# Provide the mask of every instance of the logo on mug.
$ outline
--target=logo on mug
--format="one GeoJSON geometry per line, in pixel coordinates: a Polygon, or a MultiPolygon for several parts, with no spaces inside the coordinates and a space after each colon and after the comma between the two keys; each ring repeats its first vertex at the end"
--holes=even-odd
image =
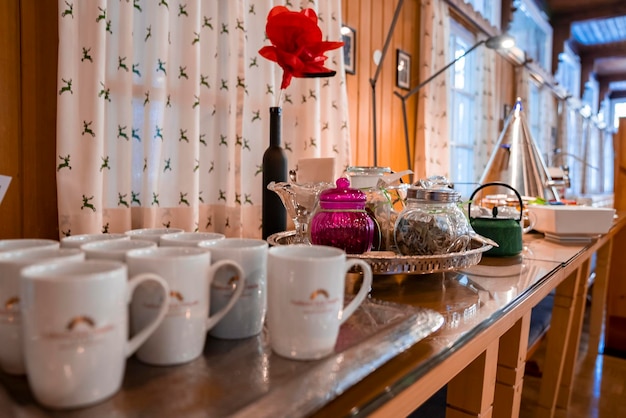
{"type": "Polygon", "coordinates": [[[291,304],[303,308],[305,313],[310,314],[319,314],[328,313],[333,311],[333,306],[339,302],[338,298],[331,298],[329,292],[325,289],[321,288],[315,290],[309,294],[308,300],[291,300],[291,304]]]}
{"type": "Polygon", "coordinates": [[[329,297],[329,293],[324,289],[318,289],[311,293],[311,294],[309,298],[310,300],[314,300],[319,296],[324,296],[327,300],[329,297]]]}
{"type": "Polygon", "coordinates": [[[10,298],[5,302],[4,307],[6,311],[10,311],[17,310],[17,304],[18,306],[20,300],[19,297],[15,296],[10,298]]]}
{"type": "Polygon", "coordinates": [[[92,317],[85,315],[79,315],[71,318],[67,322],[64,330],[59,332],[51,332],[43,334],[43,338],[58,341],[60,349],[65,349],[74,350],[78,346],[84,346],[96,344],[100,340],[108,333],[114,330],[114,324],[107,324],[100,327],[96,327],[96,322],[92,317]]]}
{"type": "MultiPolygon", "coordinates": [[[[186,301],[184,296],[181,292],[171,288],[169,295],[169,306],[167,315],[172,316],[187,315],[188,309],[199,304],[199,300],[186,301]]],[[[156,304],[150,304],[149,307],[157,309],[160,307],[160,303],[156,304]]]]}
{"type": "Polygon", "coordinates": [[[85,324],[88,328],[93,328],[95,327],[95,323],[93,319],[87,316],[78,316],[76,317],[71,319],[68,323],[66,327],[67,331],[71,331],[73,330],[81,324],[85,324]]]}
{"type": "Polygon", "coordinates": [[[12,324],[17,325],[21,322],[20,319],[19,303],[20,299],[16,296],[10,298],[2,305],[0,305],[0,322],[8,324],[12,324]]]}
{"type": "Polygon", "coordinates": [[[170,298],[172,298],[176,299],[180,302],[182,302],[184,299],[183,295],[180,292],[172,290],[170,292],[170,298]]]}
{"type": "Polygon", "coordinates": [[[219,280],[215,280],[212,284],[212,288],[222,291],[234,291],[240,279],[238,275],[232,275],[227,281],[223,280],[220,278],[219,280]]]}

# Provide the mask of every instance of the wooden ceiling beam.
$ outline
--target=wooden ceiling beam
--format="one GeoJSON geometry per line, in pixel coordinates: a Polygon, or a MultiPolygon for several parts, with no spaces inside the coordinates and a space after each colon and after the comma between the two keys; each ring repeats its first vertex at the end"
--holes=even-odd
{"type": "Polygon", "coordinates": [[[617,99],[626,98],[626,90],[621,90],[619,91],[612,91],[609,95],[610,99],[617,99]]]}
{"type": "Polygon", "coordinates": [[[577,43],[579,55],[586,58],[594,60],[597,59],[615,57],[622,57],[626,56],[626,42],[617,42],[613,43],[601,45],[587,46],[581,45],[577,43]]]}
{"type": "Polygon", "coordinates": [[[598,5],[591,1],[580,2],[580,5],[574,9],[569,10],[565,9],[561,9],[553,10],[549,13],[550,21],[553,25],[558,24],[566,24],[578,21],[582,21],[603,18],[608,18],[620,15],[626,15],[626,3],[622,0],[615,0],[613,3],[598,5]]]}
{"type": "Polygon", "coordinates": [[[597,75],[596,73],[596,78],[597,78],[599,82],[603,82],[610,83],[615,82],[626,81],[626,73],[616,73],[618,74],[602,75],[597,75]]]}

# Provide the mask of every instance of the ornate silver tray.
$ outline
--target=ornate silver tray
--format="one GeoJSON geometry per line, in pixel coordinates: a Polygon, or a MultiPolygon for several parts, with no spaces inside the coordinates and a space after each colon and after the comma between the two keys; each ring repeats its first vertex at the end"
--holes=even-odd
{"type": "MultiPolygon", "coordinates": [[[[428,274],[438,272],[456,270],[467,268],[479,263],[482,257],[482,253],[487,251],[493,247],[472,239],[470,250],[460,252],[437,255],[431,255],[409,256],[399,255],[389,251],[384,251],[380,252],[374,251],[358,255],[349,254],[348,257],[361,259],[367,262],[371,266],[373,274],[383,275],[390,274],[428,274]]],[[[267,242],[272,246],[283,245],[290,245],[296,231],[284,231],[272,235],[267,238],[267,242]]]]}

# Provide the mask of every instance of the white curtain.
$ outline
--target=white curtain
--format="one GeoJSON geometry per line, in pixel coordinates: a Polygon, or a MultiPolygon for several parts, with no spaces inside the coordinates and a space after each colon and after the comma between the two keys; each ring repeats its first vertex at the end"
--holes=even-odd
{"type": "Polygon", "coordinates": [[[580,195],[583,187],[583,169],[584,165],[579,158],[574,158],[574,156],[580,157],[583,153],[585,119],[580,112],[578,106],[568,101],[568,135],[566,152],[569,154],[563,158],[563,163],[569,166],[570,170],[570,181],[571,185],[567,193],[567,197],[576,197],[580,195]]]}
{"type": "Polygon", "coordinates": [[[492,154],[499,135],[499,120],[498,105],[496,99],[496,60],[497,52],[489,48],[481,47],[476,50],[478,58],[474,78],[478,80],[477,91],[477,105],[474,113],[476,118],[476,131],[477,133],[475,151],[475,167],[474,172],[476,177],[472,181],[479,180],[492,154]]]}
{"type": "MultiPolygon", "coordinates": [[[[449,71],[446,74],[435,79],[421,90],[418,94],[417,137],[417,149],[424,149],[425,153],[416,152],[414,171],[420,176],[443,175],[448,176],[450,163],[449,152],[449,133],[447,111],[447,95],[449,71]]],[[[425,80],[448,63],[449,21],[449,11],[447,3],[440,1],[421,0],[421,6],[422,26],[420,43],[423,47],[420,68],[420,80],[425,80]]]]}
{"type": "MultiPolygon", "coordinates": [[[[257,51],[265,44],[265,24],[268,11],[279,2],[270,0],[125,0],[59,0],[58,121],[57,125],[59,226],[62,235],[101,232],[118,232],[140,227],[170,226],[192,231],[218,231],[230,236],[261,237],[261,159],[269,141],[269,107],[276,105],[282,72],[276,64],[261,57],[257,51]]],[[[300,158],[335,157],[340,169],[350,164],[350,148],[346,90],[341,49],[327,52],[327,67],[337,70],[337,76],[325,79],[294,79],[283,97],[283,145],[287,152],[289,168],[294,168],[300,158]]],[[[317,11],[324,39],[340,40],[341,3],[335,0],[303,1],[290,3],[292,11],[309,6],[317,11]]]]}

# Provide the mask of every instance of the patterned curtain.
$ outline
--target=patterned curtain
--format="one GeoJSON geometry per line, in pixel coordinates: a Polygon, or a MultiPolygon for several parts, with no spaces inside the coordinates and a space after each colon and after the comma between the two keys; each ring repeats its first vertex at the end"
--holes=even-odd
{"type": "Polygon", "coordinates": [[[603,187],[602,191],[605,193],[612,193],[614,190],[614,163],[615,151],[613,141],[613,133],[611,128],[607,127],[602,131],[603,141],[604,141],[603,150],[602,166],[603,172],[603,187]]]}
{"type": "Polygon", "coordinates": [[[602,139],[600,130],[594,117],[590,117],[588,124],[588,136],[586,146],[585,160],[586,162],[586,172],[584,177],[585,181],[585,192],[594,194],[601,192],[602,173],[601,168],[602,163],[601,160],[601,141],[602,139]]]}
{"type": "Polygon", "coordinates": [[[496,61],[497,51],[484,47],[476,49],[477,57],[477,65],[475,71],[475,79],[479,80],[477,88],[477,104],[476,108],[480,110],[475,112],[476,124],[477,140],[475,148],[475,166],[474,171],[476,178],[472,181],[478,181],[481,177],[492,154],[499,135],[499,120],[498,107],[495,94],[497,78],[496,61]]]}
{"type": "MultiPolygon", "coordinates": [[[[449,71],[445,74],[435,79],[418,93],[417,126],[416,150],[424,150],[424,154],[416,152],[414,165],[415,179],[433,175],[449,175],[449,142],[447,108],[447,95],[449,71]]],[[[441,1],[421,0],[421,6],[422,26],[420,43],[423,47],[420,68],[420,80],[424,80],[447,64],[449,35],[449,12],[447,3],[441,1]]]]}
{"type": "Polygon", "coordinates": [[[545,85],[540,90],[542,107],[541,112],[541,119],[540,123],[541,127],[541,131],[540,135],[544,138],[543,147],[540,151],[545,161],[546,165],[551,161],[556,147],[556,134],[558,119],[557,115],[558,105],[558,100],[551,90],[545,85]]]}
{"type": "MultiPolygon", "coordinates": [[[[91,1],[59,0],[58,122],[57,126],[59,225],[62,235],[100,232],[121,232],[132,228],[162,226],[179,227],[189,231],[218,231],[230,236],[261,237],[261,159],[269,141],[269,107],[276,105],[282,72],[276,64],[261,58],[257,51],[267,43],[264,34],[267,13],[273,5],[283,3],[270,0],[97,0],[91,1]]],[[[335,157],[341,170],[350,160],[347,98],[341,49],[328,52],[327,66],[338,71],[335,77],[324,79],[294,79],[283,97],[283,145],[287,152],[289,168],[294,168],[300,158],[335,157]]],[[[288,8],[312,7],[318,12],[321,29],[326,39],[340,40],[341,3],[333,0],[289,2],[288,8]]]]}
{"type": "Polygon", "coordinates": [[[582,162],[571,156],[581,156],[583,152],[584,123],[585,119],[580,112],[577,106],[568,101],[568,134],[566,151],[569,155],[563,158],[563,164],[569,165],[570,171],[570,181],[571,185],[568,191],[568,197],[572,196],[575,197],[580,195],[582,188],[582,180],[583,166],[582,162]]]}

